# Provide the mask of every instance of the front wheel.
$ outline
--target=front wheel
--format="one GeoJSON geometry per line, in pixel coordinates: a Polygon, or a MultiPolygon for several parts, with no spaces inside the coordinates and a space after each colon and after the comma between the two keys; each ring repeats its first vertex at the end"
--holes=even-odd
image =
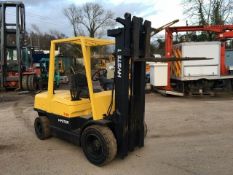
{"type": "Polygon", "coordinates": [[[115,137],[111,130],[107,127],[105,126],[93,125],[88,127],[84,130],[82,134],[81,141],[82,148],[87,159],[92,163],[98,166],[101,166],[106,164],[115,158],[117,151],[117,145],[115,137]]]}

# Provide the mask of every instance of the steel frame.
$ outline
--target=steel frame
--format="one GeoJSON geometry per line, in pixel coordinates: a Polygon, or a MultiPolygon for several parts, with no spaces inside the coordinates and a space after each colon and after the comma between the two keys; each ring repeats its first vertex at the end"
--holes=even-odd
{"type": "Polygon", "coordinates": [[[22,86],[21,81],[22,83],[22,55],[21,50],[23,46],[24,42],[25,30],[25,8],[23,3],[21,2],[1,1],[0,4],[1,19],[0,24],[1,28],[0,29],[0,43],[1,55],[0,53],[1,59],[0,69],[1,73],[1,82],[0,87],[4,89],[7,75],[7,50],[8,48],[15,49],[17,54],[18,72],[19,76],[18,77],[18,82],[19,88],[20,90],[22,86]],[[6,23],[6,10],[8,7],[15,8],[16,12],[16,23],[6,23]],[[16,42],[15,45],[7,45],[7,35],[10,35],[8,34],[15,35],[16,42]],[[14,27],[13,29],[7,27],[14,27]]]}

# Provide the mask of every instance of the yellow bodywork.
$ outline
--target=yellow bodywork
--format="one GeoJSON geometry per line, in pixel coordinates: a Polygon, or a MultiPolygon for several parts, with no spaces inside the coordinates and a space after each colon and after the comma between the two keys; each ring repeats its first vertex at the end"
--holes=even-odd
{"type": "MultiPolygon", "coordinates": [[[[97,120],[102,119],[107,112],[112,99],[112,91],[104,91],[96,93],[93,92],[93,86],[91,77],[91,66],[90,47],[101,46],[109,45],[114,44],[114,41],[109,40],[92,38],[88,37],[73,37],[75,38],[60,39],[51,41],[50,54],[49,70],[48,91],[37,94],[35,97],[34,109],[44,111],[51,114],[59,115],[65,117],[70,118],[89,115],[93,115],[93,120],[97,120]],[[81,45],[83,55],[85,70],[86,75],[87,79],[89,94],[90,98],[82,98],[81,100],[73,101],[71,99],[70,90],[56,90],[54,93],[54,84],[55,58],[55,49],[56,45],[61,43],[68,43],[77,44],[81,45]]],[[[114,103],[112,109],[114,109],[114,103]]]]}

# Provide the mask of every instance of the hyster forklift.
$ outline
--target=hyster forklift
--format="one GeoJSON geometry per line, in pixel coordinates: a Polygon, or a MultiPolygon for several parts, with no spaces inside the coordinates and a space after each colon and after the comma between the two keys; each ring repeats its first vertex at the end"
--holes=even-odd
{"type": "Polygon", "coordinates": [[[149,55],[150,37],[151,23],[148,21],[143,22],[142,18],[133,17],[131,20],[131,14],[126,14],[125,19],[117,18],[117,22],[123,23],[123,28],[108,30],[108,36],[116,37],[115,50],[116,61],[115,64],[115,77],[112,81],[113,85],[111,90],[102,90],[93,88],[93,84],[92,79],[99,79],[91,76],[91,48],[99,46],[112,45],[114,41],[102,39],[98,39],[86,37],[79,37],[64,39],[60,39],[51,41],[49,70],[48,91],[39,93],[35,97],[34,109],[38,112],[39,116],[35,120],[34,126],[37,137],[42,140],[48,138],[52,135],[65,139],[82,146],[84,153],[89,161],[94,164],[100,166],[109,162],[118,154],[122,158],[128,155],[128,151],[133,151],[136,146],[141,147],[144,145],[144,125],[145,95],[145,62],[143,58],[149,55]],[[81,45],[83,56],[85,70],[85,74],[79,73],[72,75],[71,90],[54,90],[55,55],[54,55],[56,44],[69,43],[81,45]]]}
{"type": "MultiPolygon", "coordinates": [[[[104,46],[114,44],[114,41],[87,37],[79,37],[64,39],[60,39],[51,41],[49,70],[48,91],[39,93],[35,97],[34,109],[38,112],[39,117],[36,118],[34,124],[37,137],[42,140],[46,139],[53,135],[67,140],[81,146],[88,160],[92,163],[99,166],[103,165],[111,161],[118,154],[121,159],[127,156],[128,152],[133,150],[137,147],[144,147],[144,138],[146,134],[146,127],[144,119],[145,105],[145,64],[147,60],[156,62],[167,61],[167,59],[154,58],[150,57],[150,39],[152,30],[150,21],[145,21],[141,18],[135,17],[131,18],[130,14],[126,13],[124,18],[118,18],[115,20],[124,26],[118,29],[108,30],[108,36],[115,37],[115,74],[113,80],[106,79],[104,82],[103,77],[99,77],[100,71],[91,75],[91,48],[99,46],[104,46]],[[62,43],[70,43],[80,45],[82,50],[85,70],[85,73],[75,73],[71,78],[71,85],[70,90],[54,90],[55,52],[55,47],[62,43]],[[93,85],[93,81],[102,79],[102,85],[109,84],[112,80],[111,88],[96,89],[93,85]]],[[[170,61],[176,61],[170,58],[170,61]]]]}

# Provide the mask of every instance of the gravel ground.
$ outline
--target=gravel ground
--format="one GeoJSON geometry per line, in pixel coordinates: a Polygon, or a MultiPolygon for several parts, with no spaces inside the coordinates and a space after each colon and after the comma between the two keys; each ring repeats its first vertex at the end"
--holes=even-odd
{"type": "Polygon", "coordinates": [[[103,167],[97,167],[89,163],[86,159],[81,148],[59,139],[53,138],[43,141],[36,138],[34,131],[33,123],[37,113],[33,111],[33,95],[18,95],[15,93],[12,92],[0,94],[0,174],[5,175],[10,174],[24,175],[51,174],[105,175],[122,175],[126,174],[141,175],[223,175],[233,175],[233,119],[232,115],[233,107],[233,97],[231,96],[181,98],[173,97],[164,97],[158,94],[151,93],[146,95],[146,120],[148,127],[148,134],[145,143],[145,147],[136,150],[123,160],[117,158],[109,164],[103,167]]]}

